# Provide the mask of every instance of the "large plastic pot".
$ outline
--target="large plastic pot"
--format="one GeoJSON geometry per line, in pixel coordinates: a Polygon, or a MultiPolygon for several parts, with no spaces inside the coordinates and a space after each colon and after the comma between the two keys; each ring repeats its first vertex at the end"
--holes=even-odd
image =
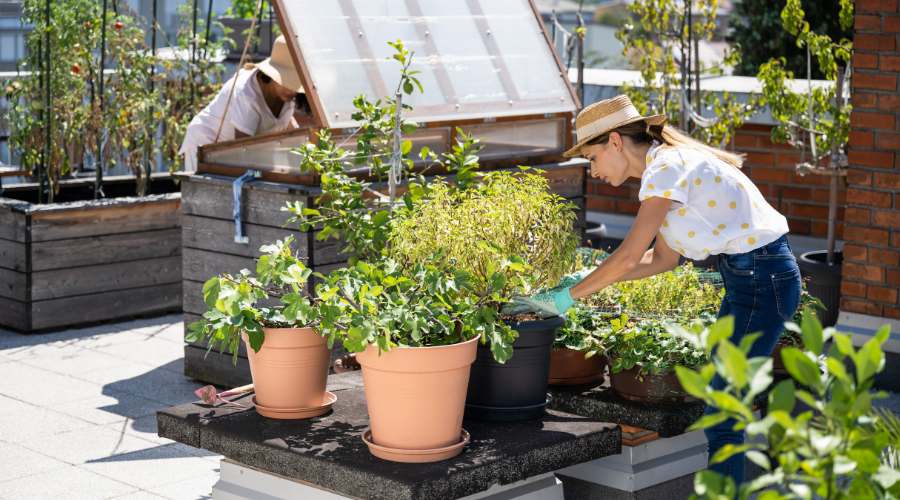
{"type": "Polygon", "coordinates": [[[835,263],[831,267],[827,263],[827,250],[820,250],[803,253],[798,262],[802,274],[807,280],[807,291],[813,296],[821,300],[827,310],[818,310],[819,319],[824,326],[832,326],[836,323],[840,306],[841,293],[840,293],[842,270],[842,252],[835,252],[835,263]]]}
{"type": "Polygon", "coordinates": [[[443,460],[461,452],[463,411],[471,366],[475,358],[478,338],[449,346],[396,348],[382,354],[374,344],[355,356],[361,366],[371,429],[371,452],[383,459],[406,462],[425,462],[443,460]],[[445,449],[459,444],[449,454],[445,449]]]}
{"type": "Polygon", "coordinates": [[[251,374],[254,385],[256,406],[259,413],[270,418],[293,419],[299,415],[306,418],[324,413],[329,409],[323,406],[325,402],[325,393],[330,356],[325,339],[311,328],[264,328],[264,343],[257,353],[247,344],[247,351],[251,374]]]}
{"type": "Polygon", "coordinates": [[[513,357],[503,365],[495,361],[489,346],[479,345],[469,384],[466,402],[466,417],[492,421],[516,421],[537,418],[543,415],[547,400],[547,390],[551,350],[557,329],[565,323],[562,317],[554,317],[550,319],[517,323],[512,325],[520,335],[513,345],[513,357]]]}

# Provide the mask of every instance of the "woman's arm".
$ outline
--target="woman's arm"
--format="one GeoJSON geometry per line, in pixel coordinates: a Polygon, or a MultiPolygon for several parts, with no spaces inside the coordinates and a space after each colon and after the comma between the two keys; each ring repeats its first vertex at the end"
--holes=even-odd
{"type": "Polygon", "coordinates": [[[672,200],[656,197],[651,197],[642,202],[633,226],[620,246],[612,255],[602,262],[598,268],[570,290],[572,298],[577,299],[588,296],[618,281],[638,279],[671,269],[678,263],[678,254],[672,250],[663,242],[662,238],[658,238],[654,249],[648,251],[649,244],[657,235],[671,205],[672,200]]]}

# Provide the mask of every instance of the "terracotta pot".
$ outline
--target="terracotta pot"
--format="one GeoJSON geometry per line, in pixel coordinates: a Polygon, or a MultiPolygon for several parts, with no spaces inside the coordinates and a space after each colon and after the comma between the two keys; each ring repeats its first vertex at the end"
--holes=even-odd
{"type": "Polygon", "coordinates": [[[471,365],[475,360],[478,338],[448,346],[396,348],[381,354],[376,346],[370,346],[355,357],[361,366],[370,421],[372,441],[377,445],[396,450],[434,450],[461,443],[463,412],[471,365]]]}
{"type": "Polygon", "coordinates": [[[265,339],[258,353],[247,345],[248,360],[254,385],[256,403],[277,412],[287,412],[323,406],[330,356],[326,340],[311,328],[265,328],[264,331],[265,339]]]}
{"type": "Polygon", "coordinates": [[[583,352],[567,348],[554,348],[551,353],[550,362],[549,385],[581,385],[601,382],[604,378],[605,361],[602,356],[596,355],[586,359],[583,352]]]}
{"type": "Polygon", "coordinates": [[[637,367],[617,373],[610,376],[611,386],[619,396],[632,401],[651,404],[680,403],[695,400],[683,390],[674,372],[658,375],[645,375],[640,379],[638,375],[639,371],[637,367]]]}

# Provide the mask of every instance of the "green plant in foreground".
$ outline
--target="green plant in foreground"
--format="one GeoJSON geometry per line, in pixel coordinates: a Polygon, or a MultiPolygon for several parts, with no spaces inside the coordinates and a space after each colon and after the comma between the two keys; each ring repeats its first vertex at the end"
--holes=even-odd
{"type": "Polygon", "coordinates": [[[288,238],[261,247],[255,275],[245,269],[238,275],[223,274],[210,279],[203,284],[203,297],[208,309],[201,319],[189,325],[186,341],[195,342],[206,338],[210,350],[218,346],[220,351],[230,351],[235,363],[242,334],[246,334],[251,348],[258,352],[264,341],[263,328],[300,328],[314,325],[318,320],[318,308],[303,292],[312,273],[291,248],[293,237],[288,238]]]}
{"type": "Polygon", "coordinates": [[[741,452],[764,471],[762,476],[740,485],[712,471],[699,471],[695,477],[695,498],[790,499],[897,498],[900,493],[900,473],[883,452],[888,447],[898,448],[897,437],[886,428],[882,415],[872,410],[872,401],[884,395],[872,392],[874,376],[884,368],[885,358],[881,347],[889,336],[889,326],[882,327],[859,350],[853,346],[850,336],[830,328],[823,330],[814,312],[805,310],[800,326],[790,322],[788,327],[802,335],[804,350],[787,346],[782,352],[784,364],[791,377],[772,388],[772,357],[747,358],[747,354],[759,334],[745,336],[737,346],[729,340],[733,331],[733,317],[725,317],[696,335],[676,332],[710,354],[713,361],[698,369],[675,368],[684,390],[718,410],[701,418],[691,429],[704,429],[734,418],[735,428],[747,432],[747,444],[724,446],[711,460],[715,464],[741,452]],[[764,417],[755,417],[752,406],[754,398],[768,391],[767,411],[764,417]],[[716,390],[709,386],[716,373],[727,382],[725,389],[716,390]]]}

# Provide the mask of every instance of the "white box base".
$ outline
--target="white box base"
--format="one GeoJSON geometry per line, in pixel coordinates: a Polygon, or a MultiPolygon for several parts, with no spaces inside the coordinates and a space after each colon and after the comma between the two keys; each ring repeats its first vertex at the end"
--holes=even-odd
{"type": "MultiPolygon", "coordinates": [[[[256,469],[228,459],[223,459],[220,463],[220,480],[213,486],[212,495],[213,500],[344,500],[353,498],[304,482],[256,469]]],[[[562,484],[551,472],[507,485],[495,485],[483,492],[464,497],[459,500],[564,500],[562,484]]]]}
{"type": "Polygon", "coordinates": [[[621,454],[602,458],[556,471],[561,475],[627,492],[634,492],[648,488],[670,480],[693,474],[707,466],[707,441],[702,431],[696,431],[669,438],[663,438],[633,447],[623,446],[621,454]]]}

